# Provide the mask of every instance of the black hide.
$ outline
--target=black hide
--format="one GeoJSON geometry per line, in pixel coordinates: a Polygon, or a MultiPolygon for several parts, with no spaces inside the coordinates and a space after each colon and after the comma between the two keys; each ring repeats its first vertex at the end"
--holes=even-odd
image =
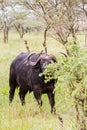
{"type": "Polygon", "coordinates": [[[26,53],[22,53],[18,55],[13,61],[10,67],[9,82],[10,89],[9,92],[9,98],[10,104],[12,101],[14,96],[15,90],[15,88],[19,86],[19,94],[21,101],[22,105],[26,104],[25,103],[25,96],[29,90],[30,93],[32,90],[37,101],[40,106],[42,105],[41,95],[44,93],[46,93],[48,96],[51,107],[51,112],[55,112],[55,106],[54,108],[55,103],[54,98],[54,94],[53,92],[54,88],[55,80],[50,81],[47,83],[44,82],[44,76],[41,76],[40,78],[39,74],[42,73],[45,68],[45,65],[43,69],[43,65],[51,63],[52,61],[54,62],[56,61],[54,57],[55,56],[51,57],[49,57],[51,56],[44,53],[38,54],[33,53],[33,54],[26,53]],[[30,64],[32,63],[30,62],[35,63],[34,65],[30,64]],[[43,55],[43,59],[42,57],[43,55]]]}

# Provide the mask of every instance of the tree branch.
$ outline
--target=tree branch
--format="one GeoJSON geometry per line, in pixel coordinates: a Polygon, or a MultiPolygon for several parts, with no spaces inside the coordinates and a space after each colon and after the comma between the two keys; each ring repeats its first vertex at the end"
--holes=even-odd
{"type": "Polygon", "coordinates": [[[48,25],[45,30],[44,33],[44,37],[43,46],[45,49],[45,53],[47,53],[47,49],[46,42],[47,31],[49,30],[50,26],[51,25],[48,25]]]}

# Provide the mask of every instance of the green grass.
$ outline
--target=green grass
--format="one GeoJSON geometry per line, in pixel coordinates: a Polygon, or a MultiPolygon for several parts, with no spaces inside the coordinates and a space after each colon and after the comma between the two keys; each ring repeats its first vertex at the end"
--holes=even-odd
{"type": "MultiPolygon", "coordinates": [[[[56,107],[57,111],[57,115],[54,115],[50,113],[50,107],[47,95],[42,95],[43,105],[41,109],[39,108],[33,95],[33,93],[29,94],[26,95],[26,105],[23,107],[21,106],[18,94],[18,88],[16,91],[14,99],[12,104],[9,107],[9,102],[8,98],[9,92],[9,86],[8,82],[9,78],[9,68],[12,61],[18,54],[22,52],[26,52],[26,48],[24,42],[24,40],[27,40],[31,52],[41,52],[41,50],[45,50],[44,49],[42,45],[43,41],[43,37],[42,34],[29,34],[25,35],[23,39],[20,39],[18,34],[10,32],[9,37],[9,44],[4,44],[3,41],[3,35],[1,32],[0,37],[0,130],[76,130],[75,124],[74,113],[71,109],[73,110],[73,109],[68,107],[69,110],[66,110],[66,104],[64,107],[65,100],[62,99],[62,105],[59,98],[61,96],[56,95],[56,102],[59,102],[59,106],[57,105],[56,107]],[[62,128],[58,118],[58,113],[60,113],[61,114],[63,118],[64,124],[63,128],[62,128]],[[60,105],[61,103],[61,107],[60,105]],[[62,106],[63,104],[63,108],[62,106]]],[[[61,45],[51,38],[47,38],[47,43],[48,53],[54,54],[55,56],[59,55],[58,51],[64,51],[64,49],[61,45]]],[[[60,94],[63,95],[63,93],[60,94]]]]}

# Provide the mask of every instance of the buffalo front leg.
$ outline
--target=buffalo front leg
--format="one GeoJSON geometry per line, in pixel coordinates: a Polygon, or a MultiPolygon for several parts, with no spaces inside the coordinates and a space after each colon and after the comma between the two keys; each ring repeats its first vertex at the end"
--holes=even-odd
{"type": "Polygon", "coordinates": [[[22,90],[20,87],[19,95],[21,102],[22,105],[25,105],[25,95],[27,94],[28,90],[22,90]]]}
{"type": "Polygon", "coordinates": [[[56,113],[55,104],[54,95],[51,91],[50,93],[48,93],[49,102],[51,106],[51,113],[56,113]]]}
{"type": "Polygon", "coordinates": [[[37,92],[34,92],[34,96],[37,101],[39,106],[41,107],[42,106],[41,93],[37,92]]]}

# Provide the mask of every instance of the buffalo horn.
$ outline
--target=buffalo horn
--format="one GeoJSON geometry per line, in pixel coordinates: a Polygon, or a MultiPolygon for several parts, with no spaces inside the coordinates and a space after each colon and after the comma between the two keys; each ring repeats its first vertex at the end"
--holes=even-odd
{"type": "Polygon", "coordinates": [[[48,55],[44,53],[40,53],[36,61],[34,62],[31,61],[31,57],[29,60],[30,65],[34,66],[42,59],[52,59],[55,63],[56,61],[56,60],[55,56],[51,55],[48,55]]]}
{"type": "Polygon", "coordinates": [[[34,66],[38,63],[41,58],[41,54],[40,53],[36,61],[35,62],[30,60],[32,59],[30,57],[29,61],[30,65],[34,66]]]}

